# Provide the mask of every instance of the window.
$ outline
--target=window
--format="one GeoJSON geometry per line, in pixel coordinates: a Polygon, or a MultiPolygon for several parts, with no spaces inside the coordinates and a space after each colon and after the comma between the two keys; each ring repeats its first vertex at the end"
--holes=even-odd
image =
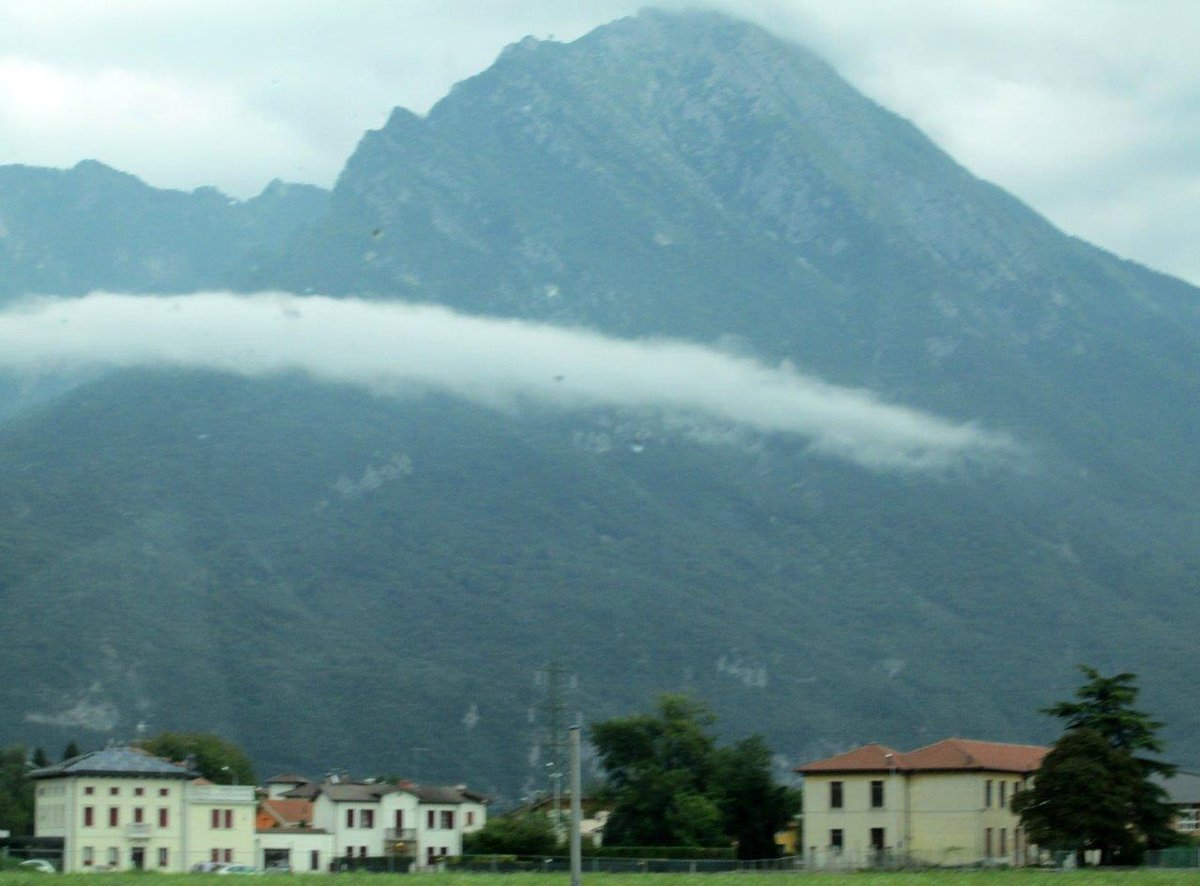
{"type": "Polygon", "coordinates": [[[427,810],[427,828],[431,830],[435,828],[435,812],[432,810],[427,810]]]}
{"type": "Polygon", "coordinates": [[[117,847],[109,847],[107,854],[107,862],[110,867],[116,867],[119,863],[119,851],[117,847]]]}
{"type": "Polygon", "coordinates": [[[157,853],[158,867],[168,867],[169,853],[167,847],[159,847],[157,853]]]}
{"type": "Polygon", "coordinates": [[[1000,808],[1006,808],[1007,798],[1006,794],[1008,785],[1007,781],[999,781],[998,784],[999,797],[998,799],[1000,808]]]}
{"type": "Polygon", "coordinates": [[[86,786],[84,789],[84,795],[93,795],[95,790],[93,786],[86,786]]]}
{"type": "Polygon", "coordinates": [[[985,857],[992,857],[993,853],[993,829],[989,827],[985,829],[984,854],[985,857]]]}
{"type": "Polygon", "coordinates": [[[160,788],[158,791],[158,795],[164,797],[169,795],[169,788],[160,788]]]}
{"type": "Polygon", "coordinates": [[[370,809],[361,810],[360,816],[361,822],[361,827],[369,829],[374,827],[374,810],[370,809]]]}
{"type": "Polygon", "coordinates": [[[870,829],[870,843],[873,850],[880,851],[885,848],[885,829],[880,827],[875,827],[870,829]]]}
{"type": "Polygon", "coordinates": [[[843,829],[832,829],[830,832],[830,838],[829,845],[834,854],[841,854],[844,844],[843,833],[843,829]]]}
{"type": "Polygon", "coordinates": [[[872,808],[882,808],[884,805],[884,782],[881,780],[873,780],[870,784],[870,803],[872,808]]]}
{"type": "Polygon", "coordinates": [[[985,781],[984,804],[984,808],[990,808],[992,804],[992,793],[993,781],[989,779],[985,781]]]}
{"type": "Polygon", "coordinates": [[[144,809],[141,807],[135,807],[133,811],[133,823],[144,823],[144,809]]]}
{"type": "Polygon", "coordinates": [[[233,829],[233,809],[226,809],[224,812],[224,829],[233,829]]]}
{"type": "Polygon", "coordinates": [[[364,859],[367,855],[368,846],[359,846],[359,857],[364,859]]]}
{"type": "Polygon", "coordinates": [[[94,807],[89,806],[83,808],[83,825],[86,827],[92,827],[94,824],[94,807]]]}
{"type": "Polygon", "coordinates": [[[1007,828],[999,828],[999,842],[998,853],[1001,857],[1007,855],[1007,828]]]}
{"type": "Polygon", "coordinates": [[[843,808],[843,781],[832,781],[830,784],[830,809],[836,809],[843,808]]]}
{"type": "Polygon", "coordinates": [[[454,820],[454,811],[441,811],[441,828],[444,829],[451,830],[455,827],[454,820]]]}
{"type": "Polygon", "coordinates": [[[1020,781],[1013,781],[1013,789],[1012,793],[1014,798],[1020,793],[1022,785],[1020,781]]]}
{"type": "Polygon", "coordinates": [[[215,848],[210,850],[210,861],[216,863],[220,863],[220,850],[215,848]]]}
{"type": "Polygon", "coordinates": [[[119,823],[119,807],[109,807],[108,821],[109,827],[118,827],[119,823]]]}
{"type": "Polygon", "coordinates": [[[394,826],[397,831],[404,829],[404,817],[403,810],[396,810],[394,818],[394,826]]]}
{"type": "Polygon", "coordinates": [[[346,811],[346,828],[355,828],[355,810],[349,807],[346,811]]]}
{"type": "Polygon", "coordinates": [[[223,859],[224,863],[232,863],[233,859],[233,851],[231,848],[227,848],[222,851],[223,859]]]}
{"type": "Polygon", "coordinates": [[[465,813],[466,817],[466,826],[470,827],[475,824],[475,812],[470,810],[465,813]]]}
{"type": "Polygon", "coordinates": [[[211,810],[210,817],[210,826],[212,829],[216,829],[220,827],[220,811],[215,808],[211,810]]]}
{"type": "Polygon", "coordinates": [[[448,854],[447,847],[440,847],[440,853],[438,853],[442,856],[447,856],[448,854]]]}
{"type": "Polygon", "coordinates": [[[109,794],[112,796],[117,796],[121,793],[119,787],[110,787],[109,794]]]}
{"type": "Polygon", "coordinates": [[[90,846],[85,846],[83,849],[82,864],[85,866],[92,866],[94,862],[94,849],[90,846]]]}
{"type": "Polygon", "coordinates": [[[158,810],[158,826],[161,828],[167,828],[169,825],[169,810],[165,807],[160,807],[158,810]]]}
{"type": "Polygon", "coordinates": [[[134,796],[140,796],[144,795],[144,787],[135,787],[134,790],[134,796]]]}
{"type": "Polygon", "coordinates": [[[434,847],[428,845],[427,850],[427,864],[433,864],[435,856],[434,853],[434,847]]]}
{"type": "Polygon", "coordinates": [[[320,854],[319,850],[311,850],[310,855],[310,868],[312,871],[316,871],[320,870],[320,854]]]}

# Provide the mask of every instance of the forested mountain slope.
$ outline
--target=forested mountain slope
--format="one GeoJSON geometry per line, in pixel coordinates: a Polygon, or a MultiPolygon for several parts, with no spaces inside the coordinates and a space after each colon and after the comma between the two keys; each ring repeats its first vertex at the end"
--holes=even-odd
{"type": "MultiPolygon", "coordinates": [[[[537,781],[545,663],[557,659],[577,680],[569,704],[590,720],[629,710],[660,690],[688,690],[711,702],[732,735],[760,731],[792,763],[872,739],[903,747],[953,734],[1025,742],[1052,737],[1035,711],[1073,685],[1075,663],[1136,671],[1179,761],[1200,757],[1197,716],[1183,674],[1199,604],[1200,293],[1065,235],[1005,192],[972,176],[912,127],[855,92],[820,60],[753,27],[715,15],[644,12],[566,45],[527,38],[420,118],[398,108],[383,129],[366,134],[327,201],[253,254],[197,273],[197,284],[438,303],[460,311],[595,329],[626,338],[663,336],[710,344],[1008,435],[1020,457],[938,471],[875,470],[815,453],[800,439],[632,408],[486,409],[446,396],[383,397],[287,375],[258,381],[199,372],[136,369],[108,375],[0,423],[0,670],[0,703],[15,714],[2,738],[57,743],[61,735],[125,735],[139,719],[163,728],[209,728],[245,744],[266,769],[344,768],[463,780],[510,797],[537,781]]],[[[151,276],[115,285],[99,271],[64,294],[106,285],[155,292],[151,276]]]]}

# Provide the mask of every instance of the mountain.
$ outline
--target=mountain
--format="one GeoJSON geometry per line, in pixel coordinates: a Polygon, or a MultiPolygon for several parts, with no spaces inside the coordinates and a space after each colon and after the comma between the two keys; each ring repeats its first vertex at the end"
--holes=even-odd
{"type": "Polygon", "coordinates": [[[228,285],[231,270],[261,253],[273,253],[301,225],[319,218],[328,202],[328,192],[314,186],[273,181],[261,194],[247,201],[233,200],[212,187],[189,192],[152,188],[135,177],[89,159],[68,170],[0,165],[0,303],[17,295],[46,293],[69,296],[97,289],[142,292],[185,292],[228,285]]]}
{"type": "MultiPolygon", "coordinates": [[[[874,740],[907,747],[957,734],[1027,743],[1054,737],[1037,709],[1071,691],[1078,662],[1141,673],[1147,708],[1163,719],[1174,759],[1200,757],[1199,724],[1183,673],[1198,612],[1200,292],[1060,232],[1009,194],[970,175],[908,123],[860,96],[819,59],[752,26],[714,14],[645,12],[565,44],[524,39],[421,117],[397,109],[382,129],[365,135],[327,200],[318,193],[268,240],[234,234],[234,215],[197,238],[194,284],[431,302],[466,312],[717,345],[1011,436],[1021,459],[939,472],[873,470],[824,456],[786,435],[701,425],[635,408],[489,410],[446,396],[382,397],[292,376],[252,380],[178,369],[109,373],[0,423],[0,669],[0,705],[14,713],[0,738],[57,746],[66,735],[127,735],[133,726],[214,729],[246,745],[265,769],[396,771],[422,778],[459,778],[510,799],[545,782],[537,747],[552,696],[590,721],[645,705],[656,691],[685,689],[712,703],[728,735],[764,732],[785,765],[874,740]],[[543,668],[555,661],[575,682],[549,687],[543,668]]],[[[115,285],[108,260],[82,265],[66,293],[115,285]]],[[[109,225],[107,257],[138,244],[138,225],[109,225]]],[[[123,289],[159,291],[145,260],[123,289]]]]}

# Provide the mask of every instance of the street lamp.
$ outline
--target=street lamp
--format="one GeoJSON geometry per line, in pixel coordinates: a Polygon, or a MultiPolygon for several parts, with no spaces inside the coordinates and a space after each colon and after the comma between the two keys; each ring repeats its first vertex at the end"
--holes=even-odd
{"type": "Polygon", "coordinates": [[[232,779],[232,783],[235,787],[239,784],[238,780],[237,771],[226,765],[221,767],[222,772],[230,773],[232,779]]]}

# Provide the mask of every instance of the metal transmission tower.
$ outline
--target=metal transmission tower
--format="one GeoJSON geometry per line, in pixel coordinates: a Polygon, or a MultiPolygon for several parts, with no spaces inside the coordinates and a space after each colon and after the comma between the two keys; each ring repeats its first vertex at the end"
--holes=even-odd
{"type": "Polygon", "coordinates": [[[539,732],[539,759],[550,782],[555,810],[555,826],[561,830],[563,820],[561,812],[562,780],[567,774],[569,714],[567,693],[576,685],[576,678],[568,675],[560,662],[552,661],[537,673],[537,683],[543,689],[538,709],[541,728],[539,732]]]}

